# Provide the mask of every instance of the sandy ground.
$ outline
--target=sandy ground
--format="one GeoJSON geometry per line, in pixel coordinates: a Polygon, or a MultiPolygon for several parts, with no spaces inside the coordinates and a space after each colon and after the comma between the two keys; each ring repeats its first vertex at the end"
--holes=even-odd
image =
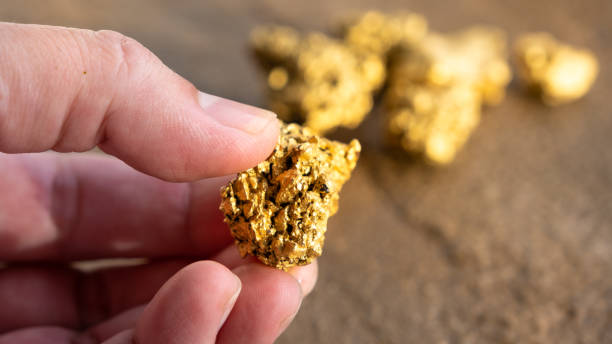
{"type": "Polygon", "coordinates": [[[278,343],[612,343],[612,115],[610,108],[612,73],[606,62],[612,60],[612,3],[608,1],[506,1],[460,0],[452,2],[409,1],[240,1],[19,1],[0,0],[0,20],[118,30],[139,40],[175,70],[208,92],[256,105],[263,105],[261,78],[245,51],[249,29],[263,22],[289,23],[306,30],[327,30],[336,18],[361,9],[412,10],[425,14],[434,30],[452,30],[479,23],[496,25],[507,30],[511,40],[524,31],[546,30],[570,42],[593,48],[602,63],[602,72],[591,94],[576,103],[551,109],[524,95],[513,81],[507,98],[500,106],[486,109],[482,123],[453,166],[435,170],[384,151],[380,143],[380,121],[376,111],[357,131],[335,133],[337,138],[359,137],[364,147],[361,163],[343,193],[339,212],[330,222],[326,251],[320,261],[320,281],[312,295],[304,301],[302,311],[278,343]]]}

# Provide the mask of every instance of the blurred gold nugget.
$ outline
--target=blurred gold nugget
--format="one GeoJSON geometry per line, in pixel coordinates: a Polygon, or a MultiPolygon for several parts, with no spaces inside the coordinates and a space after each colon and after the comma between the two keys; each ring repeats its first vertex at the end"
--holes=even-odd
{"type": "Polygon", "coordinates": [[[399,146],[409,152],[422,155],[428,161],[435,164],[448,164],[453,160],[458,150],[462,147],[478,124],[480,120],[481,97],[475,89],[468,84],[460,84],[447,87],[433,87],[415,83],[406,85],[389,91],[395,105],[388,110],[387,137],[391,143],[399,146]]]}
{"type": "Polygon", "coordinates": [[[449,86],[459,83],[472,84],[482,96],[483,101],[487,104],[498,104],[504,97],[506,88],[512,77],[509,65],[507,61],[507,42],[505,34],[501,30],[494,28],[477,26],[455,33],[447,34],[431,33],[417,45],[413,45],[397,49],[393,54],[392,59],[404,61],[393,65],[391,73],[395,79],[405,79],[434,86],[449,86]]]}
{"type": "Polygon", "coordinates": [[[555,105],[569,102],[584,96],[590,89],[598,73],[598,62],[594,54],[590,51],[573,47],[557,40],[548,33],[532,33],[520,37],[515,46],[515,52],[520,78],[532,90],[539,94],[546,104],[555,105]]]}
{"type": "Polygon", "coordinates": [[[357,162],[361,148],[358,140],[352,140],[348,145],[316,136],[310,129],[294,124],[282,124],[279,141],[272,154],[267,160],[248,170],[241,173],[221,191],[222,201],[220,208],[223,213],[242,256],[253,255],[267,265],[285,270],[292,266],[310,264],[312,260],[321,255],[328,218],[337,212],[339,193],[342,186],[348,179],[357,162]]]}
{"type": "Polygon", "coordinates": [[[385,77],[384,62],[376,55],[352,50],[338,41],[319,33],[313,33],[303,36],[291,28],[278,26],[256,28],[251,34],[251,45],[260,64],[267,73],[267,88],[270,108],[286,121],[302,123],[318,133],[324,133],[339,126],[353,128],[360,124],[373,105],[372,92],[381,86],[385,77]]]}
{"type": "Polygon", "coordinates": [[[495,104],[501,101],[505,94],[505,89],[511,78],[511,74],[506,58],[506,41],[504,33],[494,28],[474,27],[457,33],[449,34],[430,33],[420,43],[406,47],[400,47],[391,52],[388,88],[385,95],[385,103],[387,111],[387,137],[390,143],[399,146],[408,152],[421,155],[428,161],[435,164],[447,164],[453,161],[456,154],[465,143],[480,121],[482,103],[495,104]]]}
{"type": "Polygon", "coordinates": [[[368,11],[340,25],[340,33],[347,45],[357,50],[378,55],[384,58],[391,49],[399,45],[411,45],[420,42],[425,36],[428,30],[428,25],[424,16],[414,13],[403,13],[392,15],[388,15],[375,11],[368,11]]]}

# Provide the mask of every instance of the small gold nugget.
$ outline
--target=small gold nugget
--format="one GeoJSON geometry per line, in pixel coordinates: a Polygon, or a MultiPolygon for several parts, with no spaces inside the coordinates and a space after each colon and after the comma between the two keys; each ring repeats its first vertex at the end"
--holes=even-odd
{"type": "Polygon", "coordinates": [[[573,101],[585,95],[591,87],[598,73],[598,62],[595,56],[591,51],[576,48],[558,41],[548,33],[533,33],[522,36],[515,45],[515,54],[521,80],[533,91],[539,94],[544,102],[549,105],[556,105],[573,101]]]}
{"type": "Polygon", "coordinates": [[[387,111],[387,138],[389,143],[398,146],[411,153],[421,155],[428,161],[435,164],[449,164],[480,122],[482,103],[495,104],[502,100],[511,77],[510,70],[506,58],[506,43],[504,35],[501,31],[491,28],[475,27],[457,33],[445,35],[431,32],[418,44],[396,48],[390,53],[388,87],[384,97],[387,111]]]}
{"type": "Polygon", "coordinates": [[[394,15],[387,15],[377,11],[368,11],[358,17],[351,19],[340,25],[340,34],[344,39],[345,43],[356,50],[374,54],[384,58],[391,49],[399,45],[410,45],[418,43],[425,37],[428,29],[428,25],[426,19],[422,15],[414,13],[402,13],[394,15]]]}
{"type": "Polygon", "coordinates": [[[480,26],[449,34],[430,33],[419,44],[401,48],[395,51],[390,59],[402,61],[393,63],[391,74],[396,79],[402,78],[433,86],[451,86],[458,83],[467,84],[472,84],[481,95],[483,100],[486,104],[497,104],[504,98],[506,85],[511,81],[511,74],[509,65],[507,61],[507,43],[505,35],[500,29],[480,26]]]}
{"type": "Polygon", "coordinates": [[[267,74],[267,88],[269,107],[285,121],[302,123],[317,133],[321,134],[338,127],[353,128],[360,124],[373,106],[372,92],[381,86],[385,77],[384,62],[376,55],[352,50],[338,41],[319,33],[314,33],[303,36],[291,28],[278,26],[256,28],[251,35],[251,46],[261,66],[267,74]]]}
{"type": "Polygon", "coordinates": [[[342,186],[349,178],[356,165],[361,148],[358,140],[352,140],[348,145],[316,136],[310,129],[294,124],[282,125],[279,141],[272,154],[267,160],[248,170],[241,173],[221,191],[222,198],[221,209],[242,256],[253,255],[267,265],[286,270],[292,266],[310,264],[312,260],[321,255],[328,218],[337,212],[339,193],[342,186]]]}
{"type": "Polygon", "coordinates": [[[422,155],[428,161],[435,164],[448,164],[453,160],[458,150],[462,147],[478,124],[480,120],[481,97],[470,84],[461,84],[448,87],[435,87],[412,84],[393,91],[398,92],[391,97],[395,103],[388,111],[387,138],[391,144],[397,145],[409,152],[422,155]]]}

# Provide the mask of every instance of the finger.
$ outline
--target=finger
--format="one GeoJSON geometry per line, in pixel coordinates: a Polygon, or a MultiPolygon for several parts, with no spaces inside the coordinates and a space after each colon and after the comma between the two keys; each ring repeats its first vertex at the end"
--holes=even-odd
{"type": "Polygon", "coordinates": [[[79,279],[76,304],[79,309],[81,327],[99,323],[104,320],[137,306],[148,303],[165,283],[175,274],[191,262],[184,260],[176,260],[176,261],[156,262],[139,266],[107,269],[84,275],[77,274],[79,279]]]}
{"type": "Polygon", "coordinates": [[[93,325],[136,306],[149,302],[166,281],[189,262],[185,261],[168,261],[121,268],[115,268],[84,274],[72,269],[57,267],[10,267],[0,271],[0,332],[29,326],[54,325],[78,329],[93,325]]]}
{"type": "Polygon", "coordinates": [[[315,259],[313,262],[307,265],[303,266],[296,266],[289,269],[288,271],[298,282],[300,284],[303,296],[308,296],[314,288],[317,281],[318,275],[318,263],[315,259]]]}
{"type": "Polygon", "coordinates": [[[169,183],[137,172],[115,158],[96,156],[63,156],[59,154],[7,155],[0,153],[0,169],[3,173],[0,186],[0,261],[35,260],[79,260],[112,257],[152,257],[186,255],[208,256],[228,245],[232,240],[218,207],[220,200],[219,190],[228,178],[213,178],[189,184],[169,183]]]}
{"type": "Polygon", "coordinates": [[[128,329],[117,334],[111,338],[106,341],[105,341],[101,344],[133,344],[134,330],[132,329],[128,329]]]}
{"type": "MultiPolygon", "coordinates": [[[[192,261],[188,260],[158,261],[138,266],[108,268],[86,273],[62,267],[11,267],[0,270],[0,332],[28,326],[45,325],[56,325],[78,329],[97,324],[111,317],[118,317],[109,324],[104,323],[91,329],[92,334],[112,334],[120,331],[116,330],[117,323],[124,324],[131,318],[121,316],[122,312],[149,302],[167,280],[192,261]]],[[[301,284],[303,294],[307,295],[312,289],[316,281],[317,266],[315,262],[307,266],[293,268],[289,271],[301,284]]],[[[227,267],[234,268],[240,265],[251,264],[255,258],[241,260],[233,244],[213,259],[227,267]]]]}
{"type": "Polygon", "coordinates": [[[258,344],[271,344],[289,324],[299,309],[302,297],[300,287],[296,280],[290,275],[282,271],[259,264],[249,264],[233,269],[234,273],[240,277],[243,286],[242,291],[232,311],[217,337],[217,343],[222,344],[228,343],[237,344],[243,343],[258,344]]]}
{"type": "Polygon", "coordinates": [[[128,310],[108,320],[89,329],[79,336],[79,340],[86,341],[88,340],[94,343],[101,343],[114,337],[119,333],[133,329],[144,310],[145,306],[143,305],[128,310]]]}
{"type": "Polygon", "coordinates": [[[76,335],[74,331],[59,327],[45,326],[47,327],[37,327],[21,329],[0,335],[0,344],[13,344],[17,343],[38,344],[71,344],[76,342],[73,341],[76,335]]]}
{"type": "Polygon", "coordinates": [[[239,279],[229,270],[216,262],[208,261],[203,261],[190,265],[179,272],[163,286],[146,308],[136,327],[135,334],[135,341],[141,343],[163,343],[167,344],[178,343],[214,343],[218,331],[232,307],[240,292],[241,284],[239,279]]]}
{"type": "Polygon", "coordinates": [[[224,249],[222,250],[210,259],[219,262],[224,265],[228,268],[233,270],[235,268],[239,266],[258,262],[258,259],[256,257],[249,255],[244,258],[241,257],[237,246],[233,245],[229,245],[224,249]]]}
{"type": "MultiPolygon", "coordinates": [[[[318,269],[317,261],[315,260],[310,264],[303,266],[297,266],[291,268],[287,271],[297,280],[301,287],[302,292],[304,296],[308,295],[313,289],[317,281],[318,269]]],[[[212,258],[211,259],[221,263],[230,269],[234,269],[242,265],[246,265],[252,263],[258,263],[260,264],[256,257],[249,255],[244,258],[241,257],[237,248],[235,245],[230,245],[212,258]]]]}
{"type": "Polygon", "coordinates": [[[0,332],[18,329],[24,327],[50,325],[75,328],[79,325],[79,313],[74,301],[75,283],[75,278],[68,270],[56,268],[43,269],[25,268],[7,268],[0,271],[0,320],[0,332]]]}
{"type": "MultiPolygon", "coordinates": [[[[78,329],[97,324],[87,332],[101,341],[122,330],[133,326],[137,313],[138,306],[149,302],[165,282],[177,272],[190,263],[187,259],[155,262],[138,266],[120,267],[99,270],[89,273],[82,273],[76,270],[59,267],[11,267],[0,270],[0,332],[29,326],[46,325],[56,325],[78,329]],[[99,324],[109,318],[113,320],[99,324]]],[[[316,280],[316,262],[308,266],[296,268],[290,270],[301,283],[304,294],[308,294],[316,280]]],[[[223,253],[214,258],[219,262],[233,268],[243,264],[250,264],[252,260],[242,260],[237,253],[233,255],[223,253]]],[[[235,245],[221,252],[234,252],[235,245]]]]}
{"type": "Polygon", "coordinates": [[[270,112],[198,92],[193,85],[169,69],[156,57],[136,41],[115,32],[81,30],[47,26],[0,23],[0,40],[3,50],[0,62],[0,151],[12,153],[23,152],[37,152],[53,149],[60,151],[84,151],[98,145],[105,151],[115,155],[140,171],[168,180],[183,181],[228,174],[246,169],[265,159],[272,150],[278,137],[278,122],[270,112]]]}

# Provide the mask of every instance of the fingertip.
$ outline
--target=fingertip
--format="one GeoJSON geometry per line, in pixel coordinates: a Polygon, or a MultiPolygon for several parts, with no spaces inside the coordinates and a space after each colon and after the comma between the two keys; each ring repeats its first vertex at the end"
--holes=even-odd
{"type": "Polygon", "coordinates": [[[269,124],[273,123],[277,123],[277,116],[273,112],[246,104],[240,103],[232,100],[219,97],[198,91],[197,98],[200,106],[208,116],[215,119],[219,123],[224,126],[240,130],[246,133],[254,135],[260,135],[269,124]]]}
{"type": "Polygon", "coordinates": [[[210,261],[202,261],[191,264],[180,271],[165,284],[145,309],[136,327],[136,337],[138,342],[147,343],[180,343],[213,342],[219,328],[241,289],[241,283],[237,276],[221,264],[210,261]]]}
{"type": "MultiPolygon", "coordinates": [[[[211,131],[210,136],[212,145],[205,150],[201,150],[207,157],[205,166],[208,171],[206,177],[234,174],[243,171],[256,165],[269,157],[278,141],[280,130],[280,122],[275,118],[267,121],[265,125],[261,126],[256,133],[252,132],[248,132],[248,129],[241,130],[229,125],[218,125],[215,130],[211,131]]],[[[240,103],[238,107],[251,107],[240,103]]],[[[223,111],[222,115],[229,113],[223,111]]],[[[227,101],[233,103],[238,104],[238,103],[227,101]]]]}
{"type": "Polygon", "coordinates": [[[214,96],[206,95],[206,101],[202,100],[204,93],[188,87],[169,99],[164,111],[152,109],[148,125],[144,127],[139,123],[137,128],[125,124],[132,119],[114,118],[118,123],[108,123],[107,130],[109,139],[100,145],[101,149],[120,158],[138,170],[168,181],[181,182],[232,174],[242,171],[254,166],[269,156],[278,140],[280,124],[275,115],[268,111],[214,96]]]}
{"type": "Polygon", "coordinates": [[[242,281],[243,289],[230,315],[217,337],[217,343],[270,343],[275,340],[291,321],[299,309],[302,299],[301,287],[295,278],[286,272],[257,263],[238,266],[233,271],[242,281]]]}
{"type": "MultiPolygon", "coordinates": [[[[186,283],[202,284],[203,285],[212,288],[218,288],[220,283],[222,286],[224,284],[233,285],[232,289],[236,291],[240,289],[241,281],[233,272],[223,265],[211,260],[206,260],[204,261],[199,261],[188,265],[179,271],[175,276],[177,280],[181,280],[186,283]],[[210,283],[210,280],[217,280],[219,283],[210,283]]],[[[221,288],[221,291],[226,288],[221,288]]]]}
{"type": "Polygon", "coordinates": [[[254,281],[258,284],[252,287],[252,291],[259,295],[263,300],[267,299],[270,300],[274,299],[284,304],[286,300],[288,305],[299,306],[301,302],[302,293],[302,289],[298,281],[291,275],[281,270],[264,265],[258,261],[253,263],[242,265],[231,271],[241,280],[243,284],[254,281]]]}
{"type": "MultiPolygon", "coordinates": [[[[255,278],[259,279],[263,282],[276,282],[290,285],[290,289],[293,290],[297,281],[286,272],[263,264],[259,262],[254,262],[252,263],[239,266],[233,269],[232,272],[239,277],[241,281],[255,278]]],[[[285,286],[279,288],[281,292],[285,292],[284,288],[285,286]]],[[[298,288],[297,290],[302,290],[298,288]]]]}
{"type": "Polygon", "coordinates": [[[237,247],[233,244],[228,246],[224,249],[217,253],[212,259],[213,260],[218,262],[233,270],[234,269],[242,265],[257,263],[258,261],[256,257],[249,255],[242,258],[237,247]]]}
{"type": "Polygon", "coordinates": [[[307,296],[313,290],[318,278],[318,264],[316,260],[311,263],[307,265],[303,266],[297,266],[291,268],[287,271],[297,280],[301,287],[303,296],[307,296]]]}
{"type": "Polygon", "coordinates": [[[215,146],[210,148],[207,154],[215,155],[212,160],[208,161],[210,168],[215,170],[213,176],[226,175],[242,171],[254,166],[268,157],[276,145],[280,131],[280,123],[275,114],[270,111],[198,91],[197,95],[198,103],[207,118],[211,119],[217,124],[216,129],[209,134],[216,137],[211,141],[215,142],[215,146]]]}

